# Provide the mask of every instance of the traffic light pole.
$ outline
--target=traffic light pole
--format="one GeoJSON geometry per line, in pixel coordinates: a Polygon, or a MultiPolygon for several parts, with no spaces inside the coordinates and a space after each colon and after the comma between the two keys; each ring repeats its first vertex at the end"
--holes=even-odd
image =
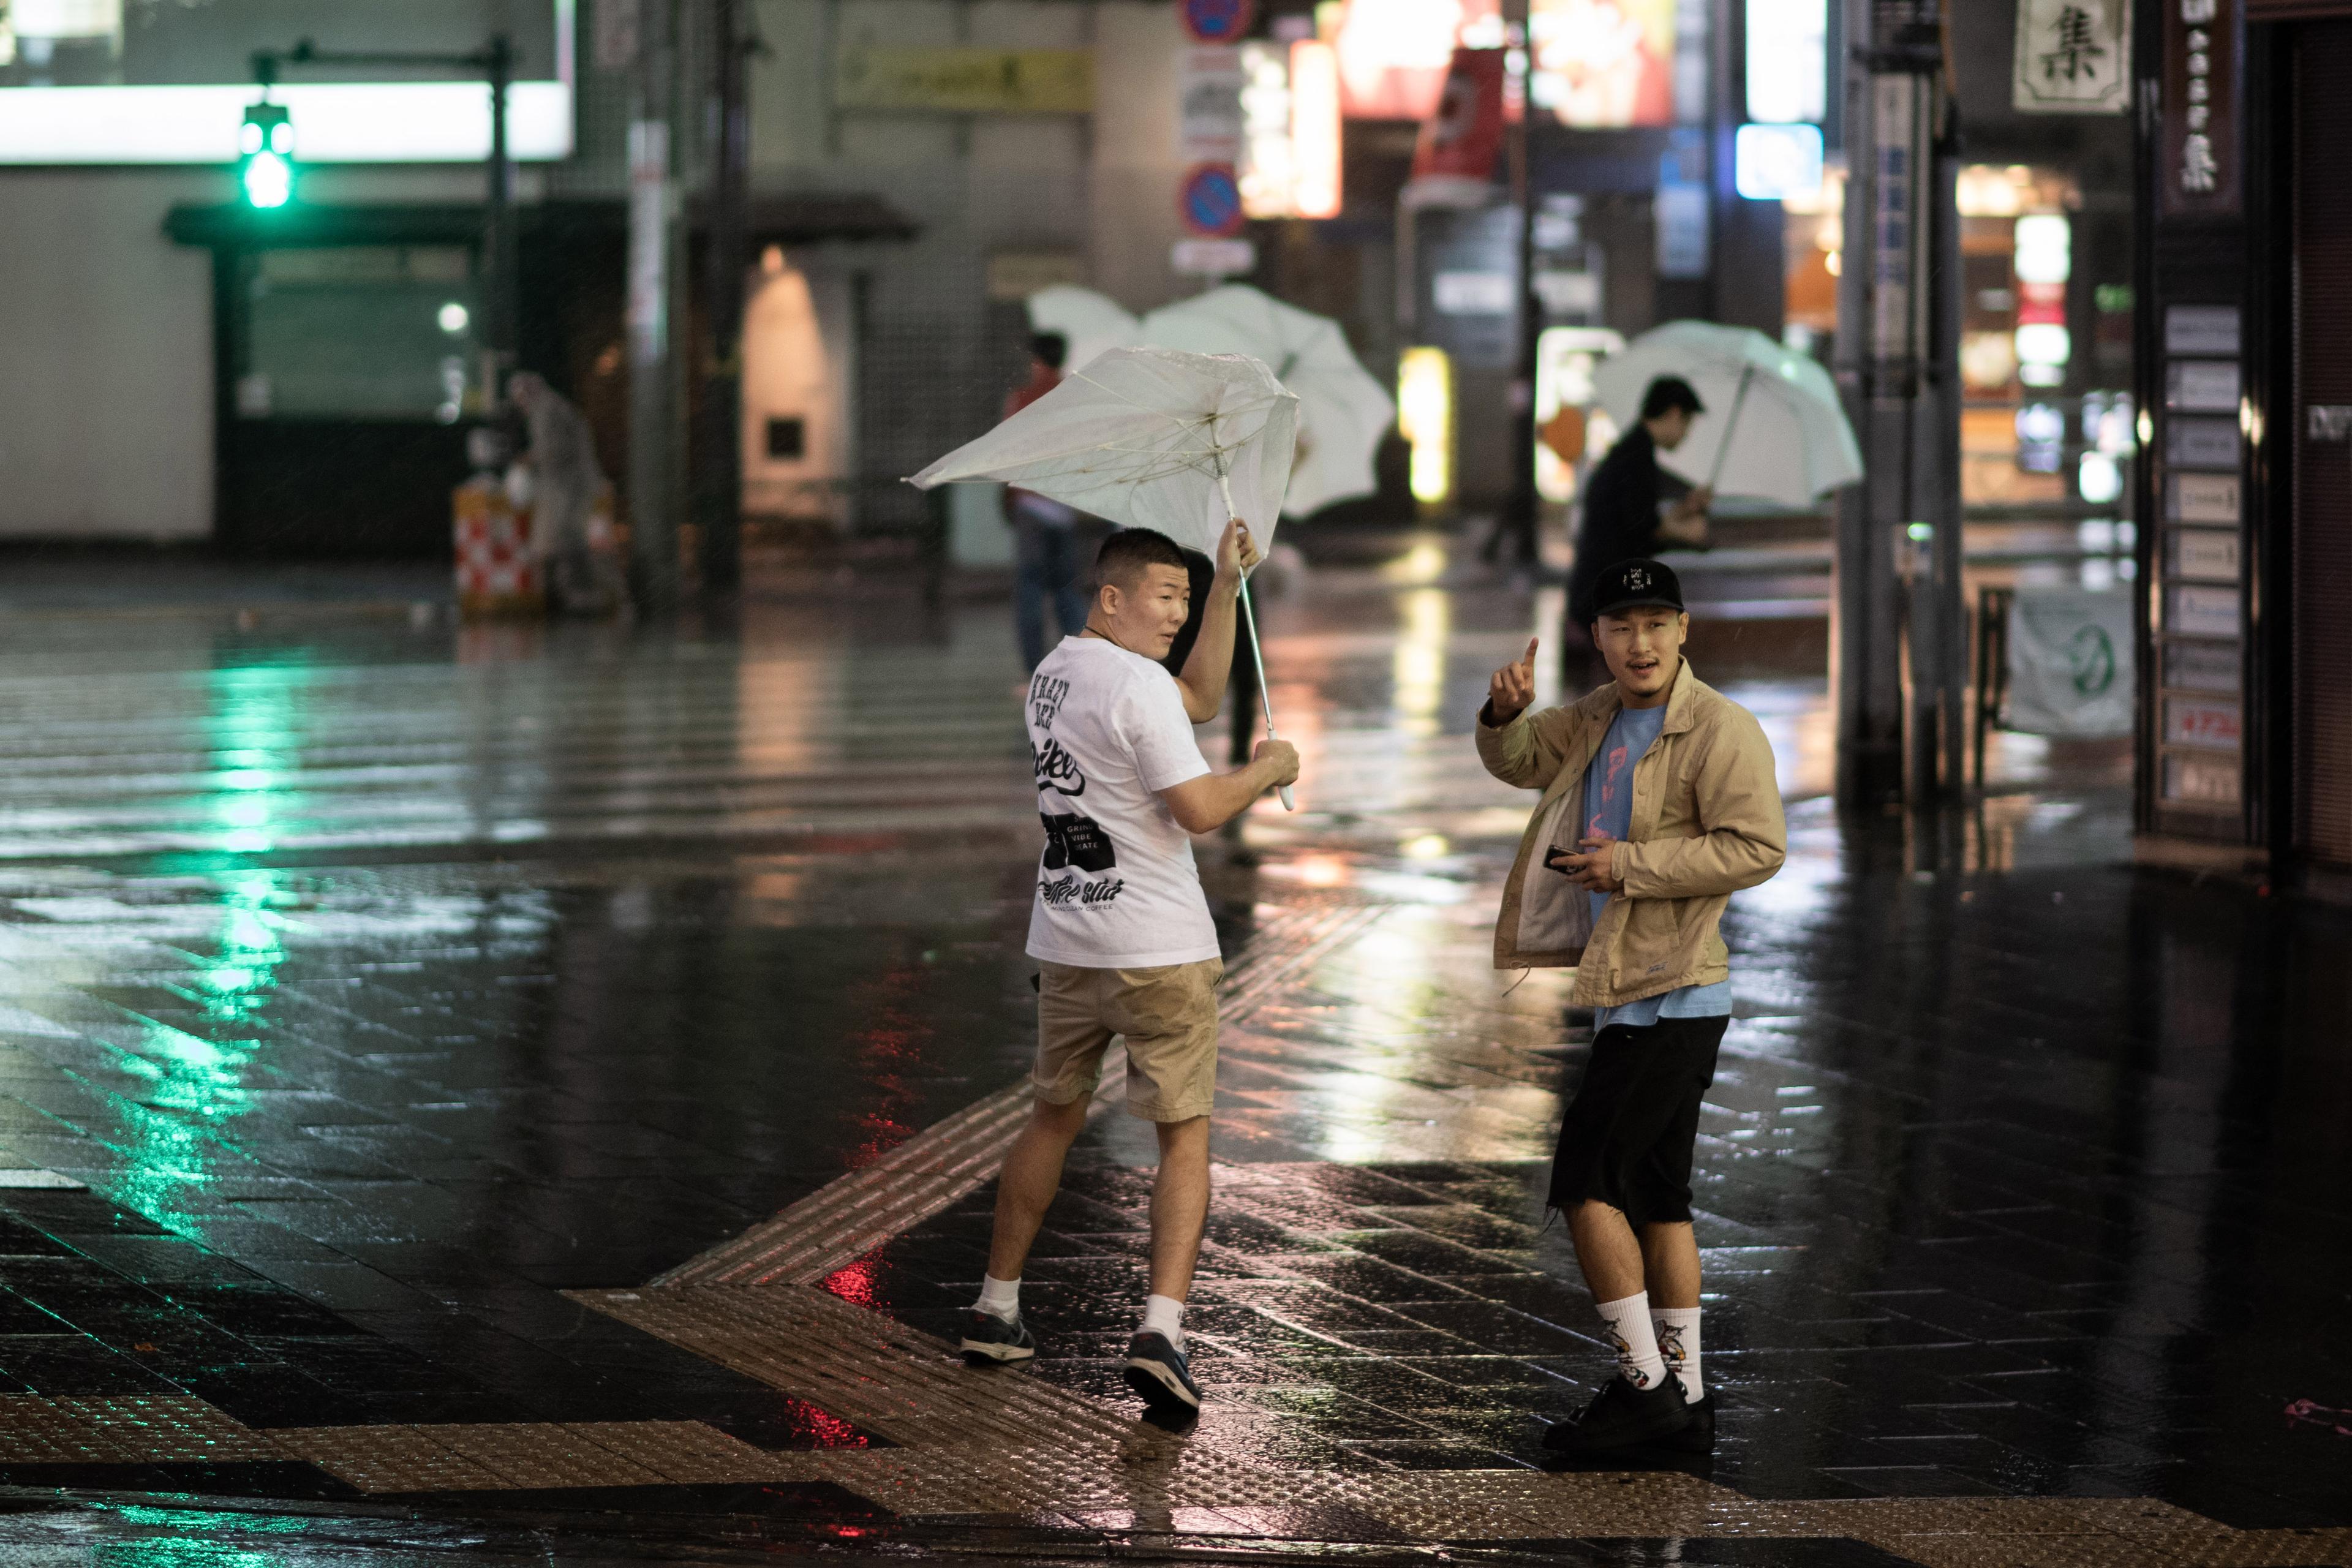
{"type": "Polygon", "coordinates": [[[1511,475],[1496,529],[1490,538],[1490,552],[1504,554],[1503,565],[1517,570],[1532,569],[1541,558],[1538,538],[1539,501],[1535,471],[1537,440],[1534,421],[1535,396],[1543,308],[1535,279],[1534,220],[1538,198],[1532,158],[1531,126],[1535,112],[1529,89],[1532,68],[1531,6],[1527,0],[1510,0],[1505,10],[1509,22],[1519,29],[1521,114],[1507,129],[1510,195],[1517,212],[1515,280],[1517,293],[1513,377],[1509,393],[1511,475]]]}
{"type": "Polygon", "coordinates": [[[513,171],[508,135],[508,104],[516,53],[508,36],[496,34],[483,55],[491,91],[491,137],[484,223],[484,268],[486,278],[483,342],[485,403],[493,416],[503,410],[506,376],[517,367],[519,345],[519,264],[513,197],[513,171]]]}
{"type": "Polygon", "coordinates": [[[479,338],[482,355],[481,381],[486,413],[493,417],[503,412],[506,378],[516,366],[518,342],[519,264],[515,236],[512,165],[508,135],[508,106],[518,55],[508,35],[495,34],[483,49],[463,54],[425,52],[326,50],[304,37],[288,51],[258,51],[252,56],[253,72],[267,93],[284,66],[373,66],[466,70],[486,78],[491,92],[490,133],[482,246],[484,283],[479,338]]]}

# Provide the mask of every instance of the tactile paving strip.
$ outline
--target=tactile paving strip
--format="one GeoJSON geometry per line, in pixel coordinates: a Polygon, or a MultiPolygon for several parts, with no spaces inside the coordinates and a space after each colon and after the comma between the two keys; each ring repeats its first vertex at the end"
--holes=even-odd
{"type": "MultiPolygon", "coordinates": [[[[1024,1079],[935,1124],[867,1166],[845,1174],[760,1225],[655,1279],[652,1288],[708,1284],[813,1283],[957,1202],[992,1178],[1028,1114],[1032,1093],[1024,1079]]],[[[1220,1018],[1227,1026],[1239,1022],[1297,972],[1360,933],[1386,912],[1389,906],[1322,899],[1301,903],[1262,906],[1248,956],[1228,973],[1220,988],[1220,1018]]],[[[1114,1051],[1090,1111],[1097,1114],[1119,1099],[1124,1086],[1124,1055],[1114,1051]]]]}
{"type": "Polygon", "coordinates": [[[1929,1568],[2047,1568],[2136,1563],[2223,1568],[2347,1563],[2352,1531],[2240,1531],[2154,1500],[1984,1498],[1763,1501],[1671,1472],[1555,1475],[1531,1471],[1331,1472],[1280,1470],[1137,1422],[1110,1405],[1003,1369],[965,1369],[944,1342],[807,1286],[700,1286],[632,1292],[572,1292],[575,1300],[848,1418],[900,1447],[762,1456],[801,1479],[829,1480],[904,1518],[950,1521],[979,1516],[1062,1520],[1073,1527],[1173,1534],[1477,1544],[1573,1539],[1754,1537],[1859,1540],[1929,1568]]]}
{"type": "Polygon", "coordinates": [[[1014,1373],[981,1377],[954,1359],[947,1343],[807,1285],[764,1286],[700,1285],[635,1291],[572,1291],[568,1296],[621,1321],[826,1409],[895,1444],[915,1448],[993,1444],[1008,1449],[1027,1447],[1045,1437],[1115,1443],[1133,1428],[1133,1420],[1102,1403],[1014,1373]]]}
{"type": "Polygon", "coordinates": [[[0,1462],[25,1464],[92,1464],[266,1460],[281,1458],[265,1438],[201,1399],[185,1396],[42,1397],[34,1395],[0,1395],[0,1462]]]}
{"type": "Polygon", "coordinates": [[[737,1483],[816,1479],[810,1455],[766,1453],[699,1422],[428,1425],[278,1429],[266,1435],[286,1454],[307,1460],[364,1492],[391,1493],[737,1483]]]}
{"type": "MultiPolygon", "coordinates": [[[[760,1226],[659,1276],[650,1288],[715,1284],[754,1285],[819,1280],[887,1240],[948,1207],[992,1178],[1028,1113],[1031,1093],[1025,1082],[994,1094],[924,1131],[873,1163],[836,1179],[760,1226]]],[[[1108,1070],[1093,1107],[1097,1111],[1114,1100],[1125,1082],[1123,1054],[1115,1071],[1108,1070]]]]}
{"type": "Polygon", "coordinates": [[[2238,1531],[2155,1500],[1966,1498],[1767,1501],[1675,1473],[1549,1475],[1533,1471],[1331,1472],[1279,1470],[1130,1420],[1107,1405],[1008,1372],[963,1369],[943,1343],[808,1287],[699,1287],[654,1292],[580,1293],[592,1305],[824,1404],[908,1447],[769,1453],[698,1422],[532,1423],[250,1429],[198,1398],[0,1396],[0,1461],[26,1466],[305,1460],[371,1495],[824,1480],[906,1519],[940,1522],[1010,1517],[1115,1533],[1361,1544],[1405,1541],[1480,1546],[1570,1540],[1751,1537],[1859,1540],[1925,1568],[2314,1568],[2352,1563],[2352,1529],[2238,1531]]]}

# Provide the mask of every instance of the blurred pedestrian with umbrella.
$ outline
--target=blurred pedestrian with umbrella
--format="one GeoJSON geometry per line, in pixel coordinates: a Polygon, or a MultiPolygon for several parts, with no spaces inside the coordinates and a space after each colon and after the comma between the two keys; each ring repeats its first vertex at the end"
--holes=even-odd
{"type": "Polygon", "coordinates": [[[1718,494],[1771,500],[1790,508],[1811,508],[1824,494],[1862,477],[1861,455],[1831,374],[1819,362],[1754,330],[1685,320],[1655,327],[1603,362],[1592,377],[1601,404],[1621,425],[1629,424],[1658,377],[1684,380],[1712,414],[1688,430],[1688,439],[1671,448],[1660,446],[1660,466],[1718,494]]]}
{"type": "Polygon", "coordinates": [[[1591,654],[1594,586],[1606,570],[1625,561],[1647,558],[1674,544],[1704,545],[1707,537],[1707,510],[1714,492],[1701,485],[1668,506],[1662,506],[1659,451],[1672,451],[1685,441],[1704,406],[1692,384],[1678,376],[1664,375],[1650,382],[1643,395],[1638,416],[1587,479],[1568,585],[1567,624],[1563,628],[1563,671],[1570,687],[1583,684],[1566,665],[1580,653],[1591,654]]]}
{"type": "Polygon", "coordinates": [[[1862,477],[1860,452],[1832,376],[1818,362],[1754,330],[1685,320],[1655,327],[1605,360],[1592,376],[1602,406],[1629,431],[1588,482],[1583,522],[1571,571],[1568,632],[1580,643],[1591,626],[1592,586],[1612,565],[1672,546],[1702,547],[1708,542],[1708,510],[1717,494],[1765,500],[1790,508],[1811,508],[1824,494],[1862,477]],[[1696,487],[1660,515],[1661,473],[1671,473],[1696,487]]]}

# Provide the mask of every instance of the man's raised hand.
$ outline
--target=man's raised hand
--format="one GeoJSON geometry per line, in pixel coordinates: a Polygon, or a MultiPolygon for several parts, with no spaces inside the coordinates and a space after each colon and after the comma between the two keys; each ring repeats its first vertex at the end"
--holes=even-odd
{"type": "Polygon", "coordinates": [[[1231,518],[1220,539],[1214,569],[1218,578],[1229,584],[1238,584],[1259,563],[1259,552],[1246,523],[1238,518],[1231,518]]]}
{"type": "Polygon", "coordinates": [[[1534,700],[1534,661],[1539,640],[1531,637],[1521,659],[1496,669],[1490,681],[1488,709],[1494,727],[1509,723],[1534,700]]]}

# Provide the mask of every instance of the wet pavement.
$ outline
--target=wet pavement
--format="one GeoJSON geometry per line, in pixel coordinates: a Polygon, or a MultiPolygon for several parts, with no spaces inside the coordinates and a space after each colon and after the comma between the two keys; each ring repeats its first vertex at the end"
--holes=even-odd
{"type": "Polygon", "coordinates": [[[1702,626],[1693,662],[1765,719],[1792,804],[1789,869],[1733,904],[1736,1014],[1699,1143],[1706,1374],[1725,1404],[1716,1461],[1697,1471],[1554,1475],[1539,1468],[1538,1421],[1576,1407],[1609,1366],[1563,1237],[1538,1207],[1555,1116],[1588,1041],[1557,974],[1495,975],[1490,918],[1525,805],[1478,771],[1466,732],[1486,679],[1549,606],[1465,577],[1427,541],[1378,566],[1331,566],[1268,613],[1276,710],[1307,760],[1296,816],[1269,803],[1201,853],[1228,956],[1214,1209],[1192,1327],[1211,1407],[1189,1435],[1137,1426],[1113,1361],[1140,1300],[1150,1135],[1111,1103],[1084,1140],[1024,1296],[1047,1353],[1030,1373],[966,1373],[934,1346],[980,1277],[992,1158],[1018,1111],[1033,1000],[1022,953],[1035,838],[1003,606],[920,604],[887,582],[772,575],[739,615],[664,629],[455,627],[436,610],[48,616],[0,627],[0,1550],[46,1563],[203,1539],[274,1561],[829,1549],[1051,1556],[1297,1551],[1652,1562],[2344,1562],[2352,1552],[2352,1370],[2344,1349],[2352,1238],[2352,920],[2234,887],[2133,870],[2116,756],[2010,743],[1982,806],[1936,821],[1843,821],[1827,808],[1824,691],[1804,624],[1727,617],[1702,626]]]}

